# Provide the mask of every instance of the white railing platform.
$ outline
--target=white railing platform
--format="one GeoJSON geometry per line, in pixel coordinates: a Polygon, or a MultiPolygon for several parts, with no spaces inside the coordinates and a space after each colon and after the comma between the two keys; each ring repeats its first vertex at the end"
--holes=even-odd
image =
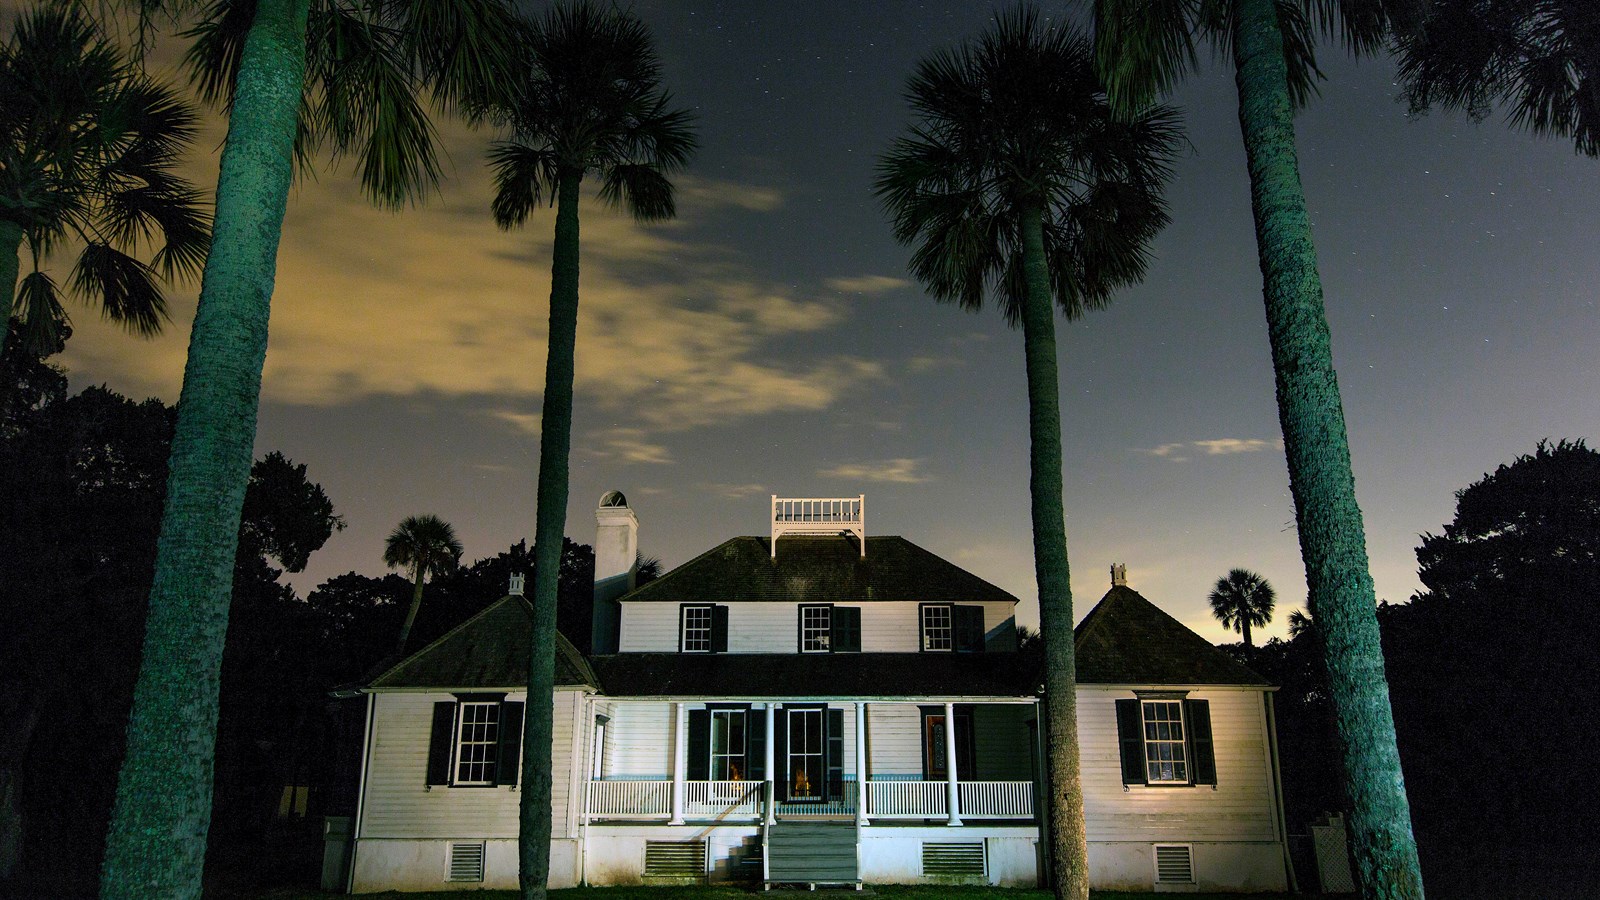
{"type": "Polygon", "coordinates": [[[865,557],[864,494],[854,498],[782,498],[772,494],[771,523],[771,552],[775,559],[777,538],[784,535],[835,535],[845,533],[855,535],[861,548],[861,555],[865,557]]]}
{"type": "MultiPolygon", "coordinates": [[[[674,817],[673,782],[669,780],[597,780],[587,783],[587,815],[590,819],[670,820],[674,817]]],[[[866,808],[863,814],[868,819],[942,819],[950,817],[948,782],[940,781],[866,781],[866,808]]],[[[683,783],[682,816],[687,819],[749,821],[763,817],[765,781],[687,781],[683,783]]],[[[963,781],[957,783],[957,816],[974,819],[1035,819],[1033,783],[1026,781],[963,781]]],[[[842,795],[822,801],[778,800],[774,812],[778,818],[836,818],[856,816],[861,784],[851,780],[842,784],[842,795]]]]}

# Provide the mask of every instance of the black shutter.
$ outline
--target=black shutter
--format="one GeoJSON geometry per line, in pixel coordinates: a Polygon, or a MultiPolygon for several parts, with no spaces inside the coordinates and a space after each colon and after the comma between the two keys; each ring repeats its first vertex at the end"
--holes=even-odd
{"type": "Polygon", "coordinates": [[[828,709],[826,715],[825,772],[827,784],[827,799],[842,799],[843,794],[844,738],[843,709],[828,709]]]}
{"type": "Polygon", "coordinates": [[[718,653],[728,651],[729,607],[722,605],[712,606],[711,635],[711,652],[718,653]]]}
{"type": "Polygon", "coordinates": [[[861,652],[861,609],[857,607],[841,607],[837,606],[832,608],[830,645],[833,652],[861,652]]]}
{"type": "Polygon", "coordinates": [[[955,650],[959,652],[984,652],[984,642],[983,607],[958,605],[953,607],[953,642],[955,650]]]}
{"type": "Polygon", "coordinates": [[[747,780],[758,781],[765,779],[766,716],[771,714],[770,710],[757,711],[752,709],[746,712],[746,743],[747,751],[746,760],[747,780]]]}
{"type": "Polygon", "coordinates": [[[777,799],[788,800],[791,775],[788,771],[787,746],[787,711],[779,707],[770,713],[775,716],[774,739],[774,765],[776,770],[774,774],[777,799]]]}
{"type": "Polygon", "coordinates": [[[708,709],[688,710],[688,722],[686,779],[694,781],[710,780],[710,722],[711,714],[708,709]]]}
{"type": "Polygon", "coordinates": [[[520,763],[521,738],[524,721],[524,703],[507,701],[500,704],[499,711],[499,736],[495,778],[495,783],[499,785],[517,785],[520,763]]]}
{"type": "Polygon", "coordinates": [[[455,701],[439,701],[434,704],[426,777],[426,785],[447,785],[451,783],[450,768],[455,741],[456,705],[455,701]]]}
{"type": "Polygon", "coordinates": [[[1193,784],[1216,785],[1217,781],[1211,725],[1209,713],[1209,701],[1203,700],[1185,699],[1184,710],[1192,768],[1191,775],[1193,784]]]}
{"type": "Polygon", "coordinates": [[[1146,784],[1147,780],[1143,734],[1144,730],[1141,703],[1136,699],[1120,699],[1115,701],[1118,727],[1123,784],[1146,784]]]}

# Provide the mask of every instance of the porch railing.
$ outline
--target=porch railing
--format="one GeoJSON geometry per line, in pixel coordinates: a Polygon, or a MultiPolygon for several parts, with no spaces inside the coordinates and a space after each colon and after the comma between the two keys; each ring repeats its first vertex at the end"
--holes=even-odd
{"type": "MultiPolygon", "coordinates": [[[[673,814],[672,782],[667,780],[606,780],[587,783],[588,816],[599,819],[670,819],[673,814]]],[[[927,819],[949,817],[948,783],[943,781],[867,781],[865,814],[874,819],[927,819]]],[[[695,819],[754,819],[762,816],[764,781],[684,781],[683,816],[695,819]]],[[[966,781],[957,783],[959,814],[964,817],[982,819],[1032,819],[1034,815],[1034,785],[1025,781],[966,781]]],[[[778,800],[774,814],[780,817],[838,817],[856,814],[862,783],[843,782],[841,795],[824,801],[778,800]]]]}

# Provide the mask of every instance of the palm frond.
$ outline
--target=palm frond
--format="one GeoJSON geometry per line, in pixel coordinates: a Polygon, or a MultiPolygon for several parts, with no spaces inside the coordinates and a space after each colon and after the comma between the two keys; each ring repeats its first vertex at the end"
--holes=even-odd
{"type": "Polygon", "coordinates": [[[557,160],[553,151],[546,148],[534,148],[511,142],[496,142],[489,150],[489,163],[494,180],[495,194],[491,203],[492,214],[498,226],[505,230],[523,225],[534,210],[542,205],[546,197],[554,200],[558,183],[557,160]]]}
{"type": "Polygon", "coordinates": [[[1167,94],[1199,63],[1194,41],[1197,7],[1195,0],[1099,0],[1094,4],[1096,69],[1106,85],[1108,100],[1119,116],[1143,108],[1159,97],[1167,94]]]}
{"type": "Polygon", "coordinates": [[[60,299],[59,290],[49,275],[36,269],[19,281],[12,314],[19,322],[23,345],[30,355],[42,358],[56,351],[59,347],[64,330],[70,321],[60,299]]]}
{"type": "Polygon", "coordinates": [[[88,242],[80,254],[73,273],[72,288],[81,295],[98,299],[104,316],[138,335],[148,337],[158,334],[167,316],[165,299],[155,280],[155,273],[149,266],[107,244],[88,242]]]}

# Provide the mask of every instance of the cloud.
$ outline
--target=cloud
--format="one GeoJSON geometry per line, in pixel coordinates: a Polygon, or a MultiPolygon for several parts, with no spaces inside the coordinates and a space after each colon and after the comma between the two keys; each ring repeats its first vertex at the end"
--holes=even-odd
{"type": "Polygon", "coordinates": [[[644,430],[629,428],[616,428],[601,433],[598,437],[598,443],[606,449],[595,452],[599,455],[618,458],[627,463],[659,464],[671,464],[675,462],[668,448],[663,445],[646,440],[644,430]]]}
{"type": "Polygon", "coordinates": [[[944,369],[964,367],[967,363],[965,359],[954,356],[919,355],[910,358],[906,364],[907,371],[912,374],[923,374],[944,369]]]}
{"type": "Polygon", "coordinates": [[[1174,462],[1187,462],[1191,458],[1186,452],[1191,450],[1207,456],[1217,456],[1256,452],[1282,448],[1282,440],[1223,438],[1188,442],[1165,443],[1152,448],[1133,448],[1135,452],[1174,462]]]}
{"type": "Polygon", "coordinates": [[[860,276],[831,278],[825,283],[831,289],[844,293],[855,293],[873,295],[911,286],[911,282],[902,278],[869,274],[860,276]]]}
{"type": "Polygon", "coordinates": [[[767,488],[762,484],[752,483],[740,484],[704,483],[702,488],[725,499],[739,500],[755,494],[768,493],[767,488]]]}
{"type": "Polygon", "coordinates": [[[916,471],[922,460],[909,458],[898,458],[876,463],[843,464],[817,471],[818,477],[860,481],[900,483],[922,483],[932,480],[930,476],[916,471]]]}
{"type": "MultiPolygon", "coordinates": [[[[494,227],[488,209],[492,188],[477,135],[441,121],[446,147],[458,170],[428,205],[398,213],[367,204],[348,171],[330,172],[293,190],[279,255],[262,400],[286,405],[335,407],[378,396],[470,398],[513,427],[536,433],[539,418],[514,410],[538,407],[546,352],[553,210],[538,209],[523,228],[505,234],[494,227]]],[[[675,431],[764,414],[825,411],[860,386],[885,377],[881,363],[845,353],[799,359],[779,354],[772,345],[792,336],[822,332],[846,322],[850,308],[836,296],[813,296],[762,276],[718,245],[689,236],[728,211],[768,212],[783,205],[781,192],[756,185],[687,177],[680,180],[680,219],[647,226],[589,200],[582,205],[582,275],[575,381],[578,403],[596,405],[624,422],[655,431],[675,431]]],[[[113,382],[125,393],[176,399],[195,302],[194,286],[169,294],[174,323],[159,340],[132,341],[115,328],[82,315],[63,362],[82,377],[113,382]]],[[[197,183],[214,182],[219,131],[201,136],[192,170],[197,183]]],[[[651,447],[639,446],[634,455],[660,459],[651,447]]]]}
{"type": "Polygon", "coordinates": [[[540,435],[541,414],[535,413],[523,413],[512,410],[502,409],[491,409],[483,412],[491,417],[511,425],[515,429],[526,434],[535,435],[540,435]]]}

